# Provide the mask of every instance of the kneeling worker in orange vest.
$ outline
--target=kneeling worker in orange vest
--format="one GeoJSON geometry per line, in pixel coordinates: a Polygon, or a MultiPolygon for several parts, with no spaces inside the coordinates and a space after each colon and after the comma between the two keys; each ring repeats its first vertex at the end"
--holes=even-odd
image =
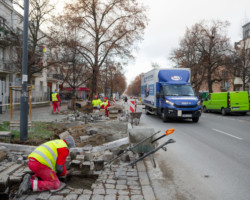
{"type": "Polygon", "coordinates": [[[32,190],[33,191],[56,190],[60,187],[60,179],[56,176],[64,176],[68,174],[68,173],[65,167],[65,163],[66,159],[69,154],[69,148],[75,147],[75,142],[72,136],[68,136],[63,139],[53,140],[45,143],[37,147],[28,157],[29,159],[28,166],[35,175],[25,174],[23,181],[20,186],[18,191],[17,196],[21,196],[22,194],[32,190]]]}
{"type": "Polygon", "coordinates": [[[108,97],[104,97],[104,100],[101,107],[103,109],[105,109],[105,113],[108,118],[108,112],[107,108],[110,107],[110,103],[107,98],[108,97]]]}

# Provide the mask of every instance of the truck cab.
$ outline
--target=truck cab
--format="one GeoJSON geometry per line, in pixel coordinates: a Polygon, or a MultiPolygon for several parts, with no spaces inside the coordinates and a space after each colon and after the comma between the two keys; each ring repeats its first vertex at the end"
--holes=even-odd
{"type": "Polygon", "coordinates": [[[192,119],[194,123],[195,122],[198,122],[199,118],[201,114],[201,108],[199,99],[196,97],[192,87],[190,84],[169,84],[163,83],[161,84],[160,85],[160,94],[158,94],[159,103],[158,112],[162,117],[163,121],[168,121],[168,119],[173,118],[177,119],[178,118],[192,119]]]}

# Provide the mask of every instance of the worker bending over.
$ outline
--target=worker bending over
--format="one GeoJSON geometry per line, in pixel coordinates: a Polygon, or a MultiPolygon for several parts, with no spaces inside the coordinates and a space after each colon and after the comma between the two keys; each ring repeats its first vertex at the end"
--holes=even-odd
{"type": "Polygon", "coordinates": [[[26,174],[19,188],[17,195],[20,196],[24,193],[30,190],[34,191],[55,190],[59,188],[60,182],[58,176],[64,176],[68,173],[65,167],[65,163],[66,159],[69,154],[69,148],[75,147],[75,142],[72,136],[67,136],[66,138],[62,139],[53,140],[45,143],[37,147],[28,157],[29,158],[28,165],[29,169],[34,173],[34,175],[26,174]]]}

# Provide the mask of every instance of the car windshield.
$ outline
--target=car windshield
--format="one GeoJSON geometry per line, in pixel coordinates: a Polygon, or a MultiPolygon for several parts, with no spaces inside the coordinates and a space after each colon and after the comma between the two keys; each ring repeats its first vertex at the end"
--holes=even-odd
{"type": "Polygon", "coordinates": [[[191,86],[189,85],[164,85],[163,88],[165,97],[166,96],[195,96],[194,92],[191,86]]]}

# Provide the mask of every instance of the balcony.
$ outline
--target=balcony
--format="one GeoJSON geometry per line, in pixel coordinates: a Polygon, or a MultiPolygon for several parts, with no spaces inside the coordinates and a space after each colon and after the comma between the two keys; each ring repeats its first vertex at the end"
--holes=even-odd
{"type": "Polygon", "coordinates": [[[15,71],[12,63],[10,62],[6,62],[0,61],[0,72],[3,73],[13,73],[15,71]]]}
{"type": "Polygon", "coordinates": [[[8,31],[5,30],[3,26],[0,26],[0,46],[5,47],[10,45],[11,43],[8,37],[8,33],[9,35],[8,31]]]}
{"type": "Polygon", "coordinates": [[[62,81],[63,79],[63,75],[59,74],[47,74],[47,80],[50,81],[62,81]]]}

